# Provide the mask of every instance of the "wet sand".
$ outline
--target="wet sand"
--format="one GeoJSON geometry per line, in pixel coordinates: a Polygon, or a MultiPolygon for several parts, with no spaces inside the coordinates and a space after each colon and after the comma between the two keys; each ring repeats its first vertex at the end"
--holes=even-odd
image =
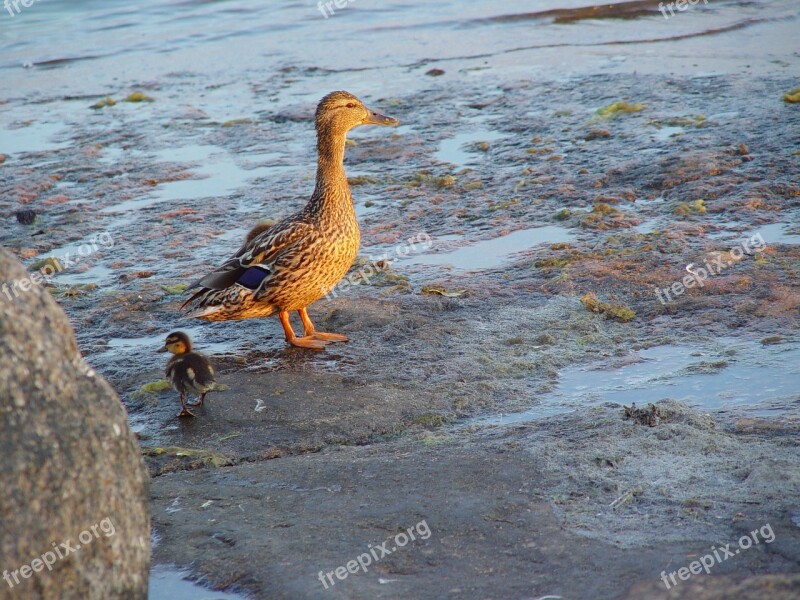
{"type": "Polygon", "coordinates": [[[668,598],[797,597],[800,536],[798,449],[798,276],[798,107],[781,99],[798,85],[797,10],[782,2],[702,4],[664,20],[656,3],[634,3],[611,17],[553,3],[532,14],[527,2],[510,2],[500,14],[490,3],[380,6],[357,2],[325,20],[310,2],[268,10],[185,2],[182,13],[153,1],[129,11],[87,4],[83,18],[64,12],[87,35],[66,51],[24,35],[25,18],[58,39],[61,4],[27,8],[3,35],[2,77],[15,85],[1,97],[0,242],[29,264],[48,256],[77,258],[53,279],[52,291],[72,320],[83,354],[122,396],[153,475],[154,599],[207,591],[167,591],[187,572],[207,586],[252,598],[393,597],[534,598],[668,598]],[[310,309],[317,325],[352,338],[319,354],[285,347],[277,320],[206,324],[180,318],[185,286],[236,250],[249,225],[296,211],[313,185],[313,108],[324,91],[347,88],[404,124],[394,132],[364,128],[353,132],[345,161],[362,227],[362,252],[350,285],[310,309]],[[163,376],[159,342],[180,326],[212,357],[228,389],[212,394],[195,421],[178,421],[175,393],[141,390],[163,376]],[[769,522],[775,537],[667,590],[660,577],[769,522]],[[432,533],[326,589],[318,577],[423,520],[432,533]],[[678,294],[672,286],[706,264],[724,268],[678,294]],[[38,213],[33,225],[21,225],[13,215],[24,208],[38,213]],[[124,102],[136,90],[154,101],[124,102]],[[391,264],[379,273],[366,265],[381,259],[391,264]],[[295,41],[304,35],[315,43],[304,50],[295,41]],[[109,95],[116,105],[89,108],[109,95]],[[624,418],[632,403],[645,412],[624,418]]]}

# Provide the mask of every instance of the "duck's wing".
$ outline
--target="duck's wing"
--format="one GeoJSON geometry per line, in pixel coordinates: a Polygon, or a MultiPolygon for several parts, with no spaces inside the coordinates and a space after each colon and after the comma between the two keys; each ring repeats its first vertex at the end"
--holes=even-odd
{"type": "Polygon", "coordinates": [[[212,387],[215,382],[215,374],[210,362],[206,356],[198,353],[188,353],[183,364],[185,368],[186,377],[194,383],[195,387],[202,388],[212,387]]]}
{"type": "Polygon", "coordinates": [[[223,291],[237,284],[241,284],[250,289],[257,289],[271,273],[271,266],[285,249],[314,234],[316,229],[314,225],[304,220],[295,217],[280,222],[259,233],[243,245],[236,254],[219,267],[193,284],[189,289],[200,287],[180,308],[183,308],[194,301],[213,292],[223,291]]]}
{"type": "Polygon", "coordinates": [[[213,388],[215,383],[215,376],[214,371],[207,357],[198,353],[191,352],[174,357],[167,369],[167,372],[175,389],[181,393],[193,392],[202,393],[213,388]]]}

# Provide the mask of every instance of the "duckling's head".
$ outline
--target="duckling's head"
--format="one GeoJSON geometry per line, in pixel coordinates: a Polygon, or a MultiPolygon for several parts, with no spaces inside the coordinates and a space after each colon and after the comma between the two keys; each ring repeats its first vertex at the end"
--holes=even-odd
{"type": "Polygon", "coordinates": [[[177,355],[187,353],[192,350],[192,345],[189,336],[185,333],[181,331],[176,331],[169,334],[165,341],[165,345],[158,352],[170,352],[177,355]]]}
{"type": "Polygon", "coordinates": [[[400,124],[398,120],[380,114],[368,108],[355,96],[345,91],[335,91],[325,96],[318,105],[315,118],[317,131],[337,135],[343,135],[355,126],[371,124],[389,126],[396,126],[400,124]]]}

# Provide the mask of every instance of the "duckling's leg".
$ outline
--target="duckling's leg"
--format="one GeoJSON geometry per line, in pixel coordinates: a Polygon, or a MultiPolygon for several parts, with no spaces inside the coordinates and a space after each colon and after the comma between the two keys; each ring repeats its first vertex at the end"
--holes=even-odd
{"type": "Polygon", "coordinates": [[[291,326],[288,311],[281,311],[279,314],[279,318],[285,333],[285,338],[288,343],[295,346],[309,349],[324,350],[328,342],[326,341],[309,336],[297,338],[291,326]]]}
{"type": "Polygon", "coordinates": [[[202,393],[199,397],[199,400],[196,402],[186,402],[187,406],[203,406],[206,393],[202,393]]]}
{"type": "Polygon", "coordinates": [[[187,409],[186,398],[186,394],[181,392],[180,397],[182,407],[182,411],[176,416],[181,417],[193,417],[195,416],[192,412],[187,409]]]}
{"type": "Polygon", "coordinates": [[[349,341],[348,337],[342,334],[317,332],[307,312],[306,307],[297,311],[301,318],[304,328],[304,336],[307,337],[328,342],[342,342],[349,341]]]}

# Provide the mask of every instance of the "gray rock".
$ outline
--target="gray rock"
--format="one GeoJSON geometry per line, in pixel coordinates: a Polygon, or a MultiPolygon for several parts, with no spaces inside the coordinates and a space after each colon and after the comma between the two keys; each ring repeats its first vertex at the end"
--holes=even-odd
{"type": "Polygon", "coordinates": [[[150,549],[149,482],[136,441],[127,424],[126,411],[112,388],[84,362],[65,314],[41,285],[31,283],[31,276],[11,254],[0,247],[0,483],[0,598],[145,599],[147,590],[150,549]]]}

